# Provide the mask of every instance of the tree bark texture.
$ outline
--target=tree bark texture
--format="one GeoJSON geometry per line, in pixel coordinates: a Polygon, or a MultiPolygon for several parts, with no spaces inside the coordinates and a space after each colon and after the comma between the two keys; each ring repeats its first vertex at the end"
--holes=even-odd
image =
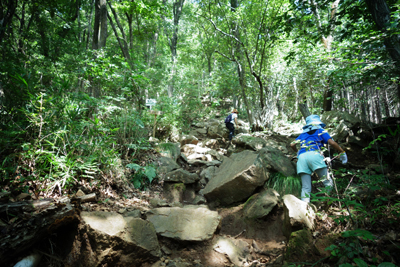
{"type": "MultiPolygon", "coordinates": [[[[386,32],[390,26],[391,13],[389,8],[385,0],[365,0],[366,3],[374,21],[378,29],[384,33],[386,32]]],[[[389,33],[384,42],[386,49],[393,60],[395,64],[397,69],[397,73],[400,74],[400,44],[398,34],[393,34],[389,33]]],[[[400,100],[400,83],[398,87],[398,96],[400,100]]]]}
{"type": "Polygon", "coordinates": [[[95,49],[99,49],[105,46],[106,45],[107,31],[107,17],[106,0],[95,0],[95,16],[93,38],[92,48],[95,49]]]}
{"type": "Polygon", "coordinates": [[[299,109],[302,114],[304,119],[308,118],[307,117],[311,115],[311,112],[310,112],[306,102],[304,103],[300,103],[299,105],[299,109]]]}
{"type": "Polygon", "coordinates": [[[5,1],[0,1],[0,5],[1,9],[0,14],[0,43],[1,43],[5,36],[6,32],[9,28],[10,26],[18,4],[18,0],[7,0],[5,1]]]}

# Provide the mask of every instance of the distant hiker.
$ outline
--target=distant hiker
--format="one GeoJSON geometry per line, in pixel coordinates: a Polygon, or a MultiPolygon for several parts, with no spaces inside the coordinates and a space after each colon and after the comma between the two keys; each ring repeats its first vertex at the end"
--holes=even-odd
{"type": "Polygon", "coordinates": [[[319,178],[322,180],[323,184],[331,190],[333,185],[328,173],[326,164],[321,149],[326,144],[328,144],[341,153],[340,158],[343,164],[347,163],[347,156],[345,152],[331,137],[326,130],[323,129],[326,125],[322,123],[318,115],[311,115],[306,118],[306,124],[303,128],[303,133],[298,136],[295,141],[290,144],[292,149],[297,152],[297,172],[300,176],[302,181],[301,199],[306,202],[310,202],[311,184],[311,174],[315,171],[319,178]],[[300,143],[300,150],[298,151],[296,144],[300,143]]]}
{"type": "Polygon", "coordinates": [[[234,135],[235,128],[235,124],[236,126],[238,125],[237,120],[238,113],[237,109],[233,109],[231,113],[226,117],[225,122],[226,127],[229,131],[229,141],[226,147],[226,149],[230,146],[232,139],[234,135]]]}

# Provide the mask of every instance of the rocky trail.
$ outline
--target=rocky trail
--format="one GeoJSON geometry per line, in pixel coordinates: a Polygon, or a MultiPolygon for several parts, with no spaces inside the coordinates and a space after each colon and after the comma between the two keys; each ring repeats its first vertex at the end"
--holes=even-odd
{"type": "MultiPolygon", "coordinates": [[[[220,118],[195,124],[189,134],[172,136],[169,143],[154,142],[155,152],[149,152],[144,160],[157,166],[158,179],[145,191],[139,191],[121,181],[115,181],[100,189],[83,184],[76,194],[55,199],[33,199],[28,195],[14,196],[8,192],[0,195],[1,240],[0,251],[1,266],[180,266],[338,266],[338,261],[333,259],[327,247],[344,243],[351,248],[350,239],[343,239],[341,232],[357,227],[371,231],[374,235],[371,239],[359,241],[362,252],[357,254],[365,260],[377,265],[382,262],[400,263],[399,211],[379,217],[362,220],[363,225],[355,225],[348,208],[339,206],[338,202],[308,205],[298,199],[298,194],[283,194],[267,186],[267,182],[279,173],[285,177],[295,177],[295,166],[289,144],[300,132],[301,124],[290,125],[283,123],[274,131],[250,133],[248,125],[241,120],[233,145],[224,149],[227,132],[220,118]],[[27,256],[38,265],[23,265],[20,260],[27,256]]],[[[356,118],[326,112],[322,121],[336,121],[336,125],[328,125],[328,130],[347,152],[350,162],[345,166],[334,161],[334,169],[346,168],[350,174],[360,169],[376,174],[380,165],[374,153],[363,150],[372,140],[370,134],[356,118]]],[[[360,199],[389,199],[390,203],[399,203],[400,193],[398,189],[390,190],[357,187],[357,178],[348,173],[348,187],[356,192],[360,199]]],[[[391,166],[386,166],[385,174],[395,187],[400,177],[398,158],[391,166]]]]}

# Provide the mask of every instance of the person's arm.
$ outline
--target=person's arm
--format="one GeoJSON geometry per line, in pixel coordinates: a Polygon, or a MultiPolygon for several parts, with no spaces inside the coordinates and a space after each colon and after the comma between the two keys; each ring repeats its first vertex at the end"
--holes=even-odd
{"type": "Polygon", "coordinates": [[[296,146],[297,142],[295,141],[294,141],[290,144],[290,148],[291,147],[293,151],[297,153],[298,151],[297,147],[296,146]]]}
{"type": "Polygon", "coordinates": [[[237,117],[235,117],[234,122],[235,120],[235,125],[238,126],[237,117]]]}
{"type": "Polygon", "coordinates": [[[328,142],[328,144],[338,151],[340,152],[340,153],[339,157],[343,164],[346,164],[348,161],[347,155],[345,151],[332,139],[329,139],[328,142]]]}
{"type": "Polygon", "coordinates": [[[341,153],[345,153],[345,151],[339,146],[337,142],[336,143],[333,139],[329,139],[328,142],[328,144],[334,148],[336,150],[341,153]]]}

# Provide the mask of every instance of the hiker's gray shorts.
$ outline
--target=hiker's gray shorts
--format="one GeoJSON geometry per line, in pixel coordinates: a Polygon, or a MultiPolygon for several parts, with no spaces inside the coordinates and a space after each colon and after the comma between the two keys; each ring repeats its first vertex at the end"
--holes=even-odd
{"type": "Polygon", "coordinates": [[[311,175],[315,170],[328,167],[327,166],[325,162],[324,158],[320,153],[319,151],[309,151],[304,153],[303,153],[298,157],[297,166],[297,174],[304,173],[309,174],[311,175]]]}

